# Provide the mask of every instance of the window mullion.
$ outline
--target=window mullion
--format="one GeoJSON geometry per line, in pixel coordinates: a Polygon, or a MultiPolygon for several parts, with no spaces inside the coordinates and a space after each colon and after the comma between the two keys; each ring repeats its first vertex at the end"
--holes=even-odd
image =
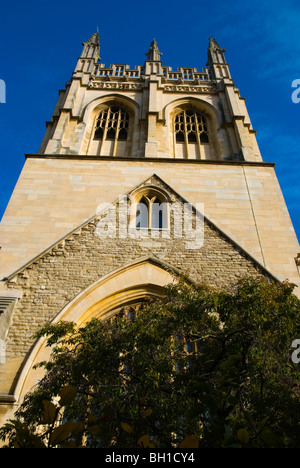
{"type": "Polygon", "coordinates": [[[187,128],[186,115],[185,111],[183,112],[184,120],[184,135],[186,151],[186,156],[187,160],[189,158],[188,143],[188,132],[187,128]]]}
{"type": "Polygon", "coordinates": [[[152,229],[152,200],[148,199],[148,229],[152,229]]]}
{"type": "Polygon", "coordinates": [[[110,115],[110,107],[108,107],[107,112],[106,119],[103,132],[103,138],[102,138],[100,154],[103,155],[103,152],[104,144],[106,140],[108,128],[108,126],[110,115]]]}
{"type": "Polygon", "coordinates": [[[199,131],[199,125],[197,117],[197,113],[195,111],[194,115],[195,121],[195,129],[197,141],[198,146],[199,156],[200,159],[204,159],[203,157],[201,143],[199,131]]]}
{"type": "Polygon", "coordinates": [[[173,155],[175,159],[177,155],[176,154],[176,142],[177,144],[176,137],[176,116],[177,118],[176,114],[174,117],[173,124],[173,155]]]}
{"type": "Polygon", "coordinates": [[[114,144],[113,151],[113,156],[115,156],[116,155],[117,145],[118,138],[120,129],[121,115],[121,109],[119,109],[118,114],[117,124],[115,134],[114,144]]]}

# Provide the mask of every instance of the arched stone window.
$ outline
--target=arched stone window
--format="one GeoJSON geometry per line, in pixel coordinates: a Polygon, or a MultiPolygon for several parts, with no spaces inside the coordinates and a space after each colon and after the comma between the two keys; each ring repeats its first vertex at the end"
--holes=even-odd
{"type": "Polygon", "coordinates": [[[138,190],[132,197],[131,218],[130,227],[137,229],[152,229],[156,230],[167,229],[169,228],[169,213],[168,198],[164,192],[159,189],[149,186],[138,190]]]}
{"type": "Polygon", "coordinates": [[[174,141],[175,157],[189,159],[212,159],[211,142],[211,138],[208,118],[196,108],[189,107],[179,109],[175,110],[173,127],[174,141]]]}
{"type": "Polygon", "coordinates": [[[167,226],[164,226],[164,209],[165,211],[164,202],[156,195],[148,197],[144,195],[137,205],[136,214],[136,228],[140,229],[141,228],[161,229],[167,226]]]}
{"type": "Polygon", "coordinates": [[[189,143],[197,143],[199,140],[199,143],[209,143],[208,129],[207,128],[206,118],[197,111],[189,110],[183,110],[176,115],[175,120],[175,130],[176,142],[182,142],[186,141],[189,143]]]}
{"type": "Polygon", "coordinates": [[[103,108],[98,115],[96,120],[93,139],[99,141],[99,154],[105,156],[126,156],[128,152],[128,146],[130,117],[129,113],[123,108],[117,105],[111,105],[103,108]]]}

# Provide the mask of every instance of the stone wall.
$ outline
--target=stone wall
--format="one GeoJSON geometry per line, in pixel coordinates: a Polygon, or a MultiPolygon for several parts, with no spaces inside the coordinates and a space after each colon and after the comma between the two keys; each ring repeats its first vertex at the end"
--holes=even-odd
{"type": "MultiPolygon", "coordinates": [[[[33,343],[32,335],[43,325],[54,318],[76,295],[105,275],[142,257],[149,256],[157,258],[199,282],[203,282],[218,288],[228,288],[235,284],[239,278],[249,275],[267,275],[265,270],[205,219],[202,226],[204,230],[203,245],[195,246],[186,234],[178,238],[178,225],[184,221],[179,220],[181,206],[184,213],[184,202],[172,193],[171,198],[174,209],[170,209],[170,230],[153,232],[146,230],[125,236],[123,230],[121,236],[118,222],[112,237],[100,238],[105,231],[105,226],[109,229],[114,218],[108,212],[115,213],[118,221],[120,204],[113,205],[101,215],[96,217],[39,257],[5,283],[7,288],[21,290],[22,296],[14,312],[6,344],[6,360],[25,356],[33,343]]],[[[194,213],[192,219],[194,229],[196,220],[201,223],[194,213]]]]}
{"type": "Polygon", "coordinates": [[[299,252],[299,245],[276,176],[273,165],[262,163],[258,164],[237,162],[185,161],[180,162],[139,159],[114,158],[94,160],[74,159],[53,159],[33,157],[28,159],[0,225],[0,279],[9,275],[95,214],[98,204],[105,202],[110,203],[155,173],[192,204],[205,203],[205,215],[230,237],[261,263],[273,274],[283,280],[287,278],[300,286],[299,275],[294,259],[299,252]]]}

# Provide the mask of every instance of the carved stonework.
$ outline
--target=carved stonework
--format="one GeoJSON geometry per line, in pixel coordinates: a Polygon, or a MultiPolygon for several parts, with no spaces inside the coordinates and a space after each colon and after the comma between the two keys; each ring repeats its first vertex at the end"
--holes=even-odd
{"type": "Polygon", "coordinates": [[[169,84],[164,86],[164,91],[171,92],[195,93],[214,93],[215,91],[214,87],[206,85],[207,86],[198,86],[180,85],[169,85],[169,84]]]}
{"type": "Polygon", "coordinates": [[[125,90],[138,90],[142,89],[142,84],[133,82],[128,82],[128,78],[124,78],[122,82],[112,82],[112,78],[110,77],[106,77],[107,81],[106,82],[100,81],[96,81],[92,80],[89,84],[89,88],[100,89],[104,89],[125,90]]]}
{"type": "Polygon", "coordinates": [[[296,264],[298,268],[299,273],[300,275],[300,253],[298,253],[297,257],[295,259],[296,264]]]}

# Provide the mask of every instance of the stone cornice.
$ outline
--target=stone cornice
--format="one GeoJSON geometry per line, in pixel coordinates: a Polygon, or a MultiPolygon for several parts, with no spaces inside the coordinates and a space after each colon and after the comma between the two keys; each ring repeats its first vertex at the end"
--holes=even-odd
{"type": "Polygon", "coordinates": [[[214,160],[200,160],[192,159],[170,158],[163,158],[159,157],[155,158],[151,157],[130,157],[104,156],[60,154],[51,154],[32,153],[24,155],[26,159],[50,159],[71,160],[94,161],[115,161],[146,162],[167,163],[180,164],[178,163],[191,164],[214,165],[249,166],[275,167],[275,163],[271,162],[260,161],[214,160]]]}

